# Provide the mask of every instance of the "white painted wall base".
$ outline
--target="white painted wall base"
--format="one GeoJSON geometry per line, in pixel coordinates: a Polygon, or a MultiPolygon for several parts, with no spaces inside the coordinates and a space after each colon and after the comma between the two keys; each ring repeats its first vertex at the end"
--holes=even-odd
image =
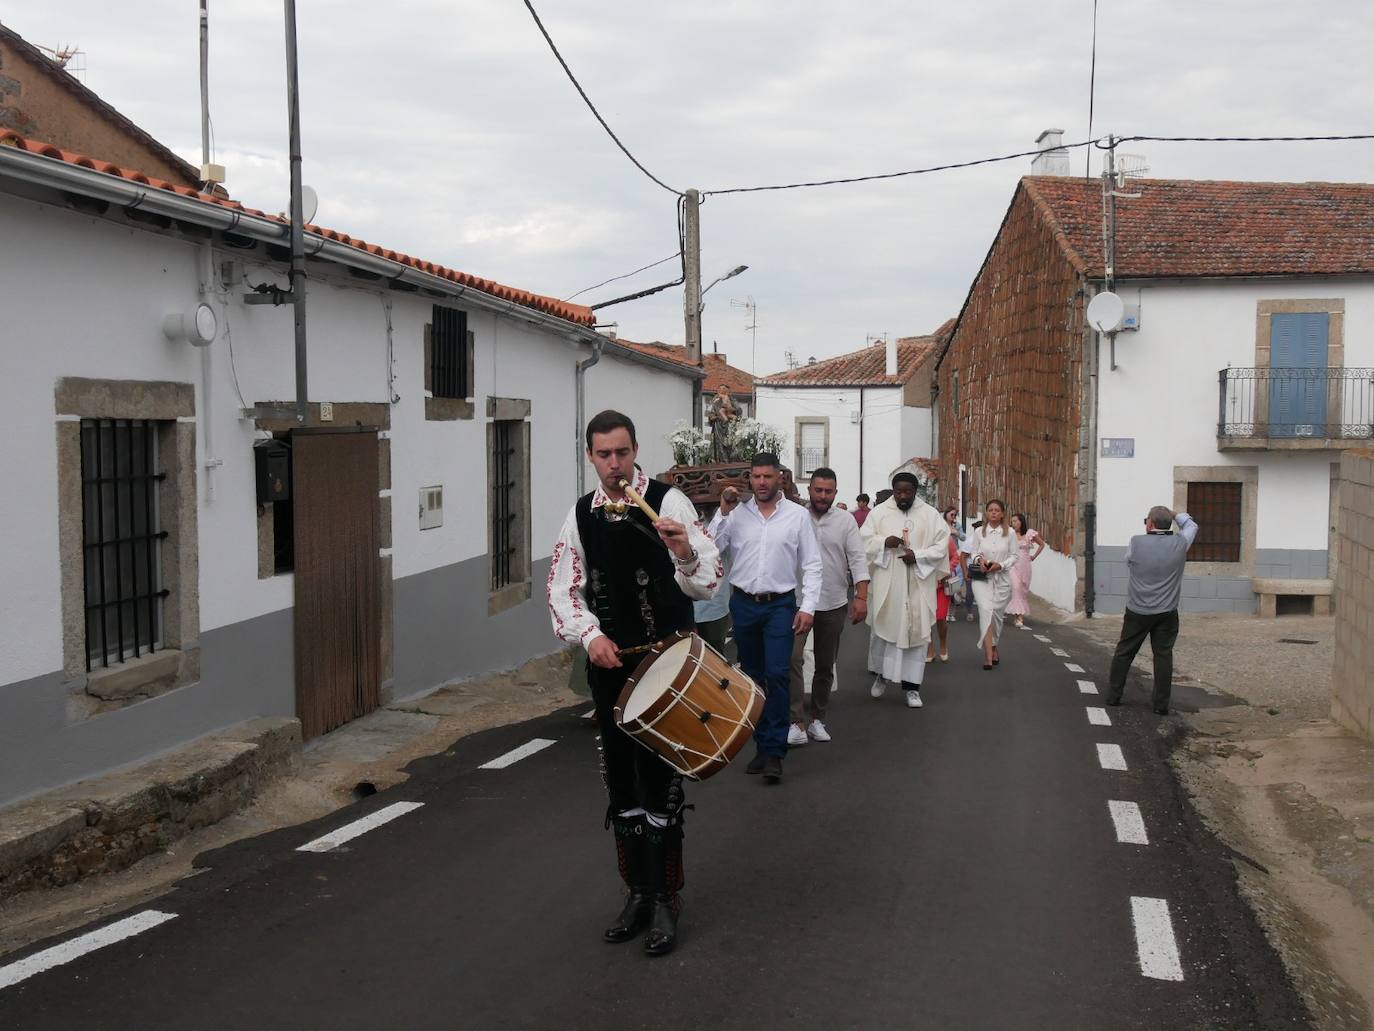
{"type": "Polygon", "coordinates": [[[1076,560],[1047,547],[1034,562],[1031,586],[1031,593],[1056,606],[1070,612],[1075,611],[1075,600],[1077,584],[1076,560]]]}

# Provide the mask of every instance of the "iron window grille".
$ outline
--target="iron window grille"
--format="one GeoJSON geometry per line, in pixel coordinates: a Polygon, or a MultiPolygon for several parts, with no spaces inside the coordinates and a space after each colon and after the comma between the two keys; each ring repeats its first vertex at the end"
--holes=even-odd
{"type": "Polygon", "coordinates": [[[492,423],[492,461],[491,538],[491,590],[496,591],[512,583],[512,570],[515,551],[514,532],[517,516],[514,505],[514,492],[517,485],[515,477],[517,470],[516,447],[519,442],[519,420],[497,420],[492,423]]]}
{"type": "Polygon", "coordinates": [[[1186,558],[1190,561],[1237,562],[1241,561],[1242,517],[1242,498],[1243,484],[1239,482],[1190,482],[1187,486],[1187,511],[1199,523],[1199,532],[1186,558]]]}
{"type": "Polygon", "coordinates": [[[157,649],[161,645],[162,604],[169,591],[161,587],[160,548],[168,533],[159,527],[158,493],[165,474],[158,469],[157,423],[143,420],[82,419],[81,426],[81,462],[83,497],[83,552],[87,672],[97,665],[106,667],[157,649]]]}
{"type": "Polygon", "coordinates": [[[471,385],[468,381],[469,364],[467,358],[468,337],[466,312],[436,305],[432,309],[432,339],[431,392],[434,397],[465,399],[471,396],[471,385]]]}

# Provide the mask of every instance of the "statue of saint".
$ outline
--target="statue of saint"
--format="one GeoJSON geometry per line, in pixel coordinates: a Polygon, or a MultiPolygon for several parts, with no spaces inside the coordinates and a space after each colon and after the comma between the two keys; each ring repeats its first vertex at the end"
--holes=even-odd
{"type": "Polygon", "coordinates": [[[711,403],[708,415],[708,420],[711,429],[712,445],[711,460],[716,463],[729,461],[728,442],[730,424],[739,419],[739,412],[734,404],[727,387],[722,384],[711,403]]]}

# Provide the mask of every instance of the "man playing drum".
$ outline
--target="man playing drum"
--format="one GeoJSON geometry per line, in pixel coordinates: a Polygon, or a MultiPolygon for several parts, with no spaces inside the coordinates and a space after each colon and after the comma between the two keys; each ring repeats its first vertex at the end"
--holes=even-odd
{"type": "Polygon", "coordinates": [[[618,697],[648,645],[693,627],[693,600],[712,597],[724,577],[717,548],[698,522],[691,502],[678,490],[648,477],[635,464],[638,448],[633,421],[621,412],[606,410],[593,417],[586,429],[587,454],[598,475],[597,489],[579,499],[568,514],[553,551],[547,592],[555,634],[562,640],[583,645],[588,655],[588,673],[599,729],[603,775],[609,795],[606,823],[614,828],[618,866],[629,893],[620,916],[602,935],[607,942],[624,943],[648,926],[644,949],[651,955],[664,955],[674,948],[683,879],[682,830],[684,798],[681,775],[619,728],[612,713],[618,697]],[[624,480],[662,517],[652,523],[621,487],[624,480]]]}

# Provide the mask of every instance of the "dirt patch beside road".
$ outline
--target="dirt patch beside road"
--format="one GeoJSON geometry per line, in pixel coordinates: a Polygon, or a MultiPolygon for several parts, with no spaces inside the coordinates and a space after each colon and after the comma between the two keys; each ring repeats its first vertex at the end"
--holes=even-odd
{"type": "MultiPolygon", "coordinates": [[[[1328,617],[1286,617],[1272,619],[1227,615],[1184,615],[1175,655],[1174,702],[1187,731],[1171,762],[1209,828],[1235,852],[1238,883],[1311,1009],[1317,1027],[1335,1029],[1374,1028],[1374,754],[1374,743],[1356,737],[1329,719],[1334,620],[1328,617]]],[[[1037,613],[1037,622],[1058,622],[1102,648],[1097,665],[1103,672],[1120,633],[1121,617],[1073,618],[1045,607],[1037,613]]],[[[1147,683],[1152,670],[1147,643],[1133,668],[1147,683]]],[[[1128,686],[1127,704],[1145,704],[1149,696],[1128,686]]]]}

